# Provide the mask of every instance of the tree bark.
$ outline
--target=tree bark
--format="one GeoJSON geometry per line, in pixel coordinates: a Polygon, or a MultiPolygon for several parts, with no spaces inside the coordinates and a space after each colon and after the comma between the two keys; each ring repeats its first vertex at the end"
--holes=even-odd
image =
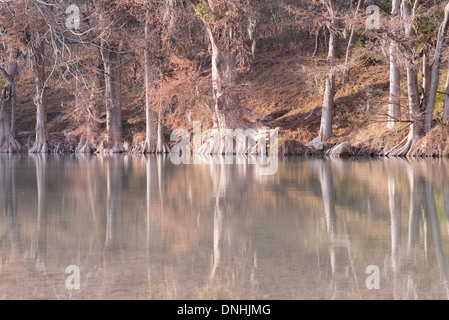
{"type": "Polygon", "coordinates": [[[10,87],[11,94],[10,92],[11,100],[11,108],[10,112],[11,116],[10,126],[11,132],[14,137],[15,133],[15,118],[16,100],[16,96],[17,98],[15,79],[18,74],[18,64],[15,60],[18,55],[18,53],[14,53],[8,66],[8,70],[3,69],[5,68],[0,67],[0,71],[1,71],[8,82],[8,83],[10,87]]]}
{"type": "Polygon", "coordinates": [[[20,150],[20,145],[14,137],[10,125],[10,117],[12,105],[13,95],[11,86],[7,84],[3,89],[1,93],[0,100],[0,153],[12,153],[16,152],[20,150]]]}
{"type": "Polygon", "coordinates": [[[329,0],[330,5],[329,8],[332,19],[332,24],[330,32],[329,41],[328,64],[329,71],[327,77],[322,110],[321,122],[320,126],[319,139],[323,142],[333,137],[332,124],[334,109],[335,80],[335,74],[336,72],[335,67],[337,56],[338,40],[338,36],[336,33],[338,26],[338,21],[337,17],[338,13],[337,0],[329,0]]]}
{"type": "Polygon", "coordinates": [[[158,119],[157,136],[156,153],[169,153],[170,149],[167,143],[163,132],[162,121],[162,115],[161,106],[160,106],[158,114],[158,119]]]}
{"type": "Polygon", "coordinates": [[[144,52],[145,74],[145,103],[146,125],[146,137],[143,150],[143,153],[155,153],[157,144],[156,139],[156,134],[155,130],[154,121],[151,110],[151,104],[153,97],[153,86],[155,75],[155,71],[152,65],[151,60],[152,34],[151,26],[147,18],[145,25],[145,45],[144,52]]]}
{"type": "Polygon", "coordinates": [[[212,31],[211,26],[206,23],[206,29],[210,41],[212,52],[212,71],[213,105],[209,106],[214,122],[213,134],[201,147],[199,152],[209,154],[219,154],[234,153],[234,147],[229,143],[233,140],[228,138],[228,129],[236,128],[241,123],[242,117],[238,95],[234,92],[235,88],[236,64],[236,52],[231,49],[227,50],[223,50],[219,48],[216,38],[212,31]]]}
{"type": "Polygon", "coordinates": [[[45,61],[44,57],[45,51],[45,40],[40,38],[38,43],[32,46],[33,60],[33,67],[34,71],[36,92],[35,93],[34,103],[36,107],[36,139],[34,145],[29,151],[29,153],[49,153],[49,147],[48,142],[49,138],[47,120],[47,107],[46,103],[45,80],[46,75],[45,72],[45,61]]]}
{"type": "Polygon", "coordinates": [[[436,96],[439,84],[440,68],[441,62],[441,58],[444,48],[444,44],[448,28],[449,28],[449,3],[445,6],[444,15],[444,19],[440,27],[439,32],[436,49],[434,60],[432,66],[431,85],[430,90],[425,112],[425,118],[424,133],[427,133],[431,128],[433,117],[434,108],[436,100],[436,96]]]}
{"type": "Polygon", "coordinates": [[[390,129],[394,128],[395,123],[400,117],[400,104],[399,100],[400,96],[400,73],[398,65],[398,59],[399,49],[397,41],[394,38],[398,35],[399,31],[397,27],[397,21],[400,15],[400,0],[393,0],[392,5],[392,9],[391,13],[392,17],[393,30],[392,31],[393,37],[390,43],[389,53],[390,67],[390,85],[389,98],[388,121],[388,128],[390,129]]]}
{"type": "Polygon", "coordinates": [[[420,105],[419,88],[416,63],[414,57],[413,47],[415,42],[415,32],[413,26],[413,17],[411,13],[411,7],[410,0],[402,0],[402,18],[404,25],[406,41],[404,44],[406,57],[406,63],[407,81],[409,104],[409,115],[411,123],[408,136],[402,142],[387,153],[390,156],[406,156],[414,144],[423,136],[424,130],[423,119],[420,105]]]}
{"type": "Polygon", "coordinates": [[[87,105],[85,106],[87,115],[87,123],[86,136],[82,138],[75,151],[77,153],[92,153],[96,151],[97,144],[95,139],[98,126],[97,122],[99,117],[97,111],[95,107],[95,96],[92,94],[87,102],[87,105]]]}
{"type": "Polygon", "coordinates": [[[121,105],[121,60],[120,53],[118,53],[116,47],[108,47],[104,46],[102,55],[105,71],[105,89],[106,111],[106,128],[107,132],[106,151],[113,153],[120,153],[125,152],[124,146],[122,126],[121,105]]]}
{"type": "Polygon", "coordinates": [[[447,123],[449,119],[449,58],[448,60],[448,69],[446,81],[446,86],[444,103],[443,116],[443,123],[447,123]]]}
{"type": "Polygon", "coordinates": [[[429,51],[428,47],[425,44],[423,51],[423,60],[422,65],[423,63],[422,76],[422,91],[423,89],[422,95],[421,108],[425,108],[427,104],[429,99],[429,95],[431,84],[431,73],[432,69],[430,64],[430,60],[429,51]]]}
{"type": "Polygon", "coordinates": [[[255,18],[251,17],[249,18],[247,30],[251,46],[251,50],[252,58],[254,59],[255,57],[257,41],[256,34],[257,21],[255,18]]]}

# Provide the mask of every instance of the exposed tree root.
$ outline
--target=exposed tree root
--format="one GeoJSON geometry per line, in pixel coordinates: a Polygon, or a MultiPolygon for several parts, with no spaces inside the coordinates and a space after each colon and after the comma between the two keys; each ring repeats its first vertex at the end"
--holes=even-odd
{"type": "Polygon", "coordinates": [[[72,153],[76,152],[76,141],[75,137],[70,134],[56,133],[52,133],[47,140],[43,141],[35,141],[33,146],[27,151],[32,154],[43,153],[61,154],[72,153]]]}
{"type": "Polygon", "coordinates": [[[76,148],[75,151],[75,153],[95,153],[96,149],[96,143],[94,138],[92,137],[88,137],[90,138],[81,138],[80,142],[76,148]]]}
{"type": "Polygon", "coordinates": [[[21,146],[18,141],[14,138],[12,134],[11,134],[7,136],[9,137],[4,137],[1,139],[0,140],[0,153],[13,153],[18,152],[21,150],[21,146]]]}
{"type": "Polygon", "coordinates": [[[163,126],[159,120],[157,129],[156,138],[154,133],[151,135],[147,135],[146,140],[139,146],[133,148],[132,152],[148,154],[155,154],[153,153],[162,154],[169,153],[170,149],[166,141],[163,131],[163,126]]]}
{"type": "Polygon", "coordinates": [[[29,151],[29,153],[49,153],[48,143],[48,139],[41,138],[37,138],[33,146],[29,151]]]}
{"type": "Polygon", "coordinates": [[[398,145],[394,147],[385,154],[386,156],[391,157],[402,157],[411,156],[410,152],[415,144],[418,140],[418,139],[408,136],[402,140],[398,145]]]}
{"type": "Polygon", "coordinates": [[[101,154],[116,154],[125,153],[127,150],[125,148],[124,144],[120,142],[116,143],[109,143],[105,141],[102,141],[98,146],[96,149],[96,153],[101,154]]]}
{"type": "Polygon", "coordinates": [[[195,153],[207,155],[227,155],[231,154],[244,155],[259,155],[263,153],[267,154],[267,149],[270,144],[270,130],[266,128],[240,130],[224,129],[220,130],[215,128],[210,131],[208,135],[204,137],[203,142],[199,149],[194,151],[195,153]]]}

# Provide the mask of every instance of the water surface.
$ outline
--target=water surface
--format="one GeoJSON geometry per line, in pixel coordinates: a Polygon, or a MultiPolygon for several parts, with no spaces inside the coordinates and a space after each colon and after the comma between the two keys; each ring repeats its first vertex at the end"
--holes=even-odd
{"type": "Polygon", "coordinates": [[[348,299],[449,299],[448,271],[449,243],[449,162],[445,160],[330,160],[294,158],[279,159],[278,173],[271,176],[260,176],[257,166],[248,164],[174,165],[168,157],[94,156],[16,156],[0,155],[0,299],[348,299]],[[66,289],[66,268],[71,264],[80,268],[80,290],[66,289]],[[367,266],[376,265],[380,270],[379,289],[366,289],[367,266]]]}

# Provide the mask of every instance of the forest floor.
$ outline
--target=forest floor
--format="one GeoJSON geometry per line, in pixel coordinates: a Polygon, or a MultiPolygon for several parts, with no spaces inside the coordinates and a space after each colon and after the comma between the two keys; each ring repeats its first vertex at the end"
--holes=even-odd
{"type": "MultiPolygon", "coordinates": [[[[279,128],[279,149],[281,154],[288,155],[318,154],[307,147],[308,142],[318,136],[325,79],[325,53],[321,52],[319,57],[309,57],[302,53],[311,51],[296,47],[292,49],[283,47],[276,50],[260,50],[248,70],[239,77],[240,88],[239,96],[249,121],[258,122],[272,128],[279,128]]],[[[351,144],[354,155],[381,155],[400,142],[408,133],[408,122],[397,123],[393,129],[388,129],[386,112],[388,107],[389,73],[388,58],[381,62],[366,61],[351,69],[349,83],[341,84],[341,74],[337,77],[333,129],[335,137],[328,142],[324,151],[339,143],[347,141],[351,144]]],[[[71,117],[75,108],[73,90],[68,86],[66,90],[53,90],[50,85],[47,92],[49,132],[60,135],[68,133],[76,137],[81,133],[82,124],[71,117]]],[[[125,138],[129,143],[138,143],[145,139],[145,120],[143,87],[137,83],[128,83],[123,86],[123,123],[125,138]]],[[[23,81],[20,77],[17,85],[19,89],[16,117],[17,136],[26,147],[31,145],[34,134],[33,86],[31,81],[23,81]]],[[[415,146],[423,156],[449,156],[448,126],[441,125],[441,117],[444,97],[438,97],[436,108],[434,129],[415,146]]],[[[181,108],[174,113],[165,109],[163,120],[167,139],[171,130],[181,127],[190,128],[181,108]]],[[[406,79],[405,74],[401,74],[401,107],[406,115],[407,104],[406,79]]],[[[193,120],[210,121],[207,111],[195,115],[195,109],[192,115],[193,120]]],[[[444,90],[445,73],[447,69],[442,68],[441,92],[444,90]]]]}

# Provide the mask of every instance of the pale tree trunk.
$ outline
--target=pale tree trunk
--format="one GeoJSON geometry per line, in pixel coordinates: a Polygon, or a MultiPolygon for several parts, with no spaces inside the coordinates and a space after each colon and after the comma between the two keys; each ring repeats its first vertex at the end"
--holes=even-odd
{"type": "MultiPolygon", "coordinates": [[[[343,80],[343,84],[347,83],[349,80],[350,62],[355,43],[356,37],[356,22],[353,22],[351,26],[351,31],[350,36],[348,42],[345,59],[344,69],[343,80]]],[[[364,4],[364,0],[359,0],[358,3],[356,10],[355,17],[353,18],[357,19],[359,15],[359,13],[364,4]]]]}
{"type": "MultiPolygon", "coordinates": [[[[263,124],[252,124],[244,118],[243,109],[239,100],[236,83],[238,46],[234,45],[236,41],[235,36],[236,31],[233,22],[227,23],[226,18],[222,21],[218,21],[209,18],[209,13],[202,17],[206,32],[209,39],[212,56],[212,76],[213,104],[209,105],[214,123],[214,127],[211,131],[211,135],[207,137],[197,152],[201,154],[232,154],[237,153],[242,154],[255,153],[263,153],[263,144],[267,142],[262,135],[255,145],[248,143],[243,149],[236,151],[234,145],[234,141],[240,138],[234,137],[232,130],[240,129],[245,130],[258,127],[263,127],[263,124]]],[[[207,0],[207,4],[211,11],[223,9],[222,4],[226,7],[226,2],[214,0],[207,0]]],[[[224,16],[228,15],[223,11],[224,16]]]]}
{"type": "Polygon", "coordinates": [[[250,16],[248,23],[247,31],[251,46],[251,50],[252,58],[254,59],[255,57],[257,41],[256,34],[257,21],[255,18],[251,17],[250,16]]]}
{"type": "Polygon", "coordinates": [[[162,119],[162,106],[160,105],[158,113],[158,119],[157,136],[156,153],[169,153],[170,149],[166,141],[163,130],[162,119]]]}
{"type": "Polygon", "coordinates": [[[47,111],[45,87],[45,61],[44,57],[45,51],[45,39],[40,39],[38,43],[33,46],[33,66],[35,78],[35,85],[36,89],[34,101],[36,108],[36,139],[34,145],[29,151],[31,153],[49,153],[49,147],[48,142],[49,138],[47,120],[47,111]]]}
{"type": "Polygon", "coordinates": [[[317,30],[315,36],[315,45],[314,50],[312,54],[312,56],[316,56],[318,52],[320,39],[320,32],[322,27],[320,25],[317,30]]]}
{"type": "Polygon", "coordinates": [[[210,27],[206,24],[206,29],[208,34],[212,50],[212,83],[214,103],[213,107],[211,107],[212,117],[216,126],[214,128],[215,132],[212,137],[202,145],[199,151],[200,153],[215,154],[219,154],[234,153],[233,145],[230,144],[231,139],[227,139],[227,133],[228,129],[235,128],[241,120],[239,99],[236,93],[232,92],[234,90],[236,69],[236,53],[232,50],[221,50],[218,46],[214,35],[210,27]]]}
{"type": "MultiPolygon", "coordinates": [[[[99,123],[103,123],[104,121],[100,119],[100,112],[96,104],[96,97],[99,91],[103,97],[104,95],[104,66],[100,52],[99,57],[97,64],[97,69],[96,84],[90,89],[95,91],[91,92],[88,100],[82,102],[86,103],[85,108],[87,121],[86,136],[82,138],[75,151],[77,153],[92,153],[96,151],[97,147],[97,142],[96,138],[99,130],[99,123]]],[[[84,94],[86,91],[82,91],[78,94],[84,94]]]]}
{"type": "Polygon", "coordinates": [[[411,11],[411,7],[410,0],[403,0],[401,5],[402,11],[402,18],[405,29],[405,35],[407,42],[404,44],[406,56],[406,64],[407,80],[409,104],[409,115],[411,123],[408,136],[402,142],[387,153],[390,156],[406,156],[414,144],[422,137],[424,130],[419,93],[419,88],[416,63],[414,57],[413,47],[415,42],[415,34],[413,26],[413,17],[411,11]]]}
{"type": "Polygon", "coordinates": [[[432,69],[430,63],[430,59],[429,50],[427,46],[425,44],[423,51],[423,56],[422,83],[422,90],[423,88],[422,97],[421,108],[423,108],[427,105],[429,98],[429,94],[431,86],[431,73],[432,69]]]}
{"type": "Polygon", "coordinates": [[[125,151],[123,144],[122,120],[121,111],[121,59],[120,55],[116,50],[116,48],[103,47],[103,53],[102,53],[105,72],[105,89],[106,111],[106,128],[107,132],[106,151],[114,153],[121,153],[125,151]]]}
{"type": "Polygon", "coordinates": [[[11,88],[11,132],[14,136],[16,132],[14,131],[16,130],[15,125],[15,118],[16,106],[17,94],[16,90],[15,77],[17,76],[18,72],[18,63],[16,62],[11,62],[9,66],[8,74],[10,75],[11,79],[11,81],[8,80],[9,83],[11,88]]]}
{"type": "Polygon", "coordinates": [[[99,118],[97,110],[95,107],[95,97],[92,93],[85,107],[88,119],[87,120],[88,124],[87,125],[86,134],[86,138],[82,138],[75,151],[77,153],[91,153],[95,152],[97,144],[95,139],[96,135],[96,131],[98,127],[97,120],[99,118]]]}
{"type": "Polygon", "coordinates": [[[394,38],[394,37],[398,35],[399,31],[397,26],[399,21],[400,13],[400,0],[393,0],[392,5],[392,9],[391,13],[392,17],[392,31],[393,37],[390,43],[389,53],[390,67],[390,81],[389,98],[388,121],[388,128],[393,129],[397,120],[401,118],[400,111],[400,71],[398,65],[398,61],[399,47],[398,43],[394,38]]]}
{"type": "Polygon", "coordinates": [[[330,31],[329,41],[328,64],[329,69],[326,84],[323,103],[319,136],[319,140],[323,142],[333,137],[332,127],[332,123],[334,111],[335,78],[336,71],[335,66],[337,57],[338,41],[338,36],[335,31],[338,27],[338,20],[336,16],[338,13],[338,0],[329,0],[330,5],[329,8],[332,19],[332,27],[330,31]]]}
{"type": "Polygon", "coordinates": [[[151,47],[152,43],[151,32],[151,27],[147,17],[145,24],[145,45],[144,52],[145,74],[145,97],[146,131],[146,138],[143,153],[155,153],[156,151],[155,133],[154,126],[154,120],[152,116],[151,107],[151,102],[153,97],[152,90],[153,92],[154,74],[154,69],[151,63],[151,47]]]}
{"type": "Polygon", "coordinates": [[[171,36],[175,30],[176,22],[176,16],[174,12],[175,8],[175,0],[165,0],[165,10],[163,18],[163,22],[167,29],[166,28],[167,33],[171,36]]]}
{"type": "Polygon", "coordinates": [[[439,84],[440,71],[441,59],[444,48],[444,44],[447,32],[449,25],[449,3],[445,6],[444,15],[444,19],[440,27],[438,37],[434,60],[432,66],[431,85],[428,99],[425,112],[425,118],[424,133],[427,133],[431,128],[433,117],[434,108],[436,100],[436,96],[439,84]]]}
{"type": "Polygon", "coordinates": [[[448,69],[446,81],[445,97],[444,101],[443,118],[443,123],[447,123],[449,119],[449,58],[448,60],[448,69]]]}

